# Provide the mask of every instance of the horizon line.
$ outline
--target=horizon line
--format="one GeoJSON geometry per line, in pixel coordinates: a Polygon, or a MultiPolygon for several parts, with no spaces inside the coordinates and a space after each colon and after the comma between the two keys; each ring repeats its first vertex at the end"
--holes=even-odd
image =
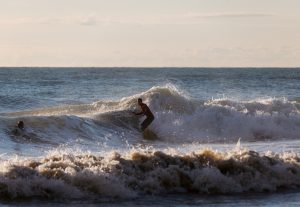
{"type": "Polygon", "coordinates": [[[288,69],[300,69],[300,66],[291,67],[291,66],[243,66],[219,66],[215,67],[211,66],[205,67],[207,66],[0,66],[0,69],[7,68],[36,68],[34,69],[43,68],[51,68],[55,69],[64,68],[97,68],[101,69],[108,68],[118,68],[123,69],[121,68],[136,69],[147,69],[145,68],[153,69],[157,68],[158,69],[163,69],[174,68],[178,69],[181,68],[185,69],[184,68],[188,69],[188,68],[192,69],[194,68],[211,69],[226,68],[230,69],[230,68],[234,69],[243,68],[252,69],[250,68],[257,69],[272,69],[276,68],[281,69],[285,68],[288,69]]]}

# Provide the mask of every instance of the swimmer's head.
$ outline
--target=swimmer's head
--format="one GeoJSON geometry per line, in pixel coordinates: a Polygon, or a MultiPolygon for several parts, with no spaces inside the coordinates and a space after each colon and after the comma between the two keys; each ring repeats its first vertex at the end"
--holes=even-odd
{"type": "Polygon", "coordinates": [[[24,129],[24,122],[22,121],[20,121],[17,123],[17,127],[21,129],[24,129]]]}

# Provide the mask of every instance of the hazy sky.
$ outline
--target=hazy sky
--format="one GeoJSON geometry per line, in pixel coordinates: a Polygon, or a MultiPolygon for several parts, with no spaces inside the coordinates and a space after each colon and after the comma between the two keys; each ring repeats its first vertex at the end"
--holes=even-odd
{"type": "Polygon", "coordinates": [[[229,66],[250,66],[254,67],[265,66],[279,66],[300,67],[300,0],[105,0],[0,0],[0,66],[152,66],[208,66],[212,67],[229,66]]]}

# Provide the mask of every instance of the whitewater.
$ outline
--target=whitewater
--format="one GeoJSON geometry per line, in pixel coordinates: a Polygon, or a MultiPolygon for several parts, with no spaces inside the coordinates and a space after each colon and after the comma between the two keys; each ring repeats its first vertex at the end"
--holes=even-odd
{"type": "Polygon", "coordinates": [[[215,69],[195,68],[7,68],[0,68],[0,204],[7,205],[49,205],[95,205],[116,206],[120,205],[139,206],[180,205],[190,206],[203,204],[210,205],[266,205],[275,202],[279,204],[299,205],[300,175],[300,69],[219,68],[215,69]],[[145,140],[139,126],[144,117],[134,116],[132,112],[140,110],[137,104],[137,98],[142,98],[156,117],[149,129],[157,134],[158,138],[154,140],[145,140]],[[16,123],[21,120],[25,122],[25,130],[18,133],[14,133],[16,123]]]}

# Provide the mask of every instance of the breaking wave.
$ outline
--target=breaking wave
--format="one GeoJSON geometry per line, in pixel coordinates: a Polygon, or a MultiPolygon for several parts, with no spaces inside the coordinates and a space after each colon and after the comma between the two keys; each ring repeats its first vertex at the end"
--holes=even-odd
{"type": "Polygon", "coordinates": [[[87,140],[103,140],[107,135],[117,131],[117,136],[122,133],[128,141],[140,139],[139,124],[142,120],[132,114],[132,111],[138,110],[136,100],[139,97],[143,98],[155,115],[155,120],[149,128],[159,136],[161,141],[174,142],[203,142],[207,143],[224,141],[229,142],[235,141],[238,137],[242,137],[244,141],[272,140],[281,139],[299,139],[300,129],[300,104],[299,100],[288,100],[284,98],[274,98],[240,101],[223,98],[222,99],[200,100],[191,98],[185,93],[181,91],[173,85],[168,85],[151,88],[147,91],[124,98],[118,101],[105,101],[103,100],[89,104],[73,105],[69,105],[52,108],[39,109],[28,111],[23,111],[12,113],[0,114],[1,124],[0,123],[1,136],[10,136],[9,129],[12,129],[17,121],[21,119],[24,120],[29,136],[33,137],[37,140],[45,141],[46,140],[54,144],[59,144],[68,140],[79,138],[87,140]]]}
{"type": "Polygon", "coordinates": [[[184,194],[224,194],[252,192],[275,192],[281,189],[300,189],[300,159],[297,155],[290,153],[276,154],[270,153],[262,154],[244,149],[222,152],[207,150],[185,154],[175,154],[159,151],[133,151],[123,155],[113,152],[102,157],[91,154],[84,154],[76,155],[68,153],[52,153],[38,160],[34,159],[21,160],[14,158],[10,160],[0,160],[0,199],[20,199],[29,198],[52,199],[97,199],[101,198],[124,199],[135,198],[142,195],[164,195],[177,193],[184,194]]]}

